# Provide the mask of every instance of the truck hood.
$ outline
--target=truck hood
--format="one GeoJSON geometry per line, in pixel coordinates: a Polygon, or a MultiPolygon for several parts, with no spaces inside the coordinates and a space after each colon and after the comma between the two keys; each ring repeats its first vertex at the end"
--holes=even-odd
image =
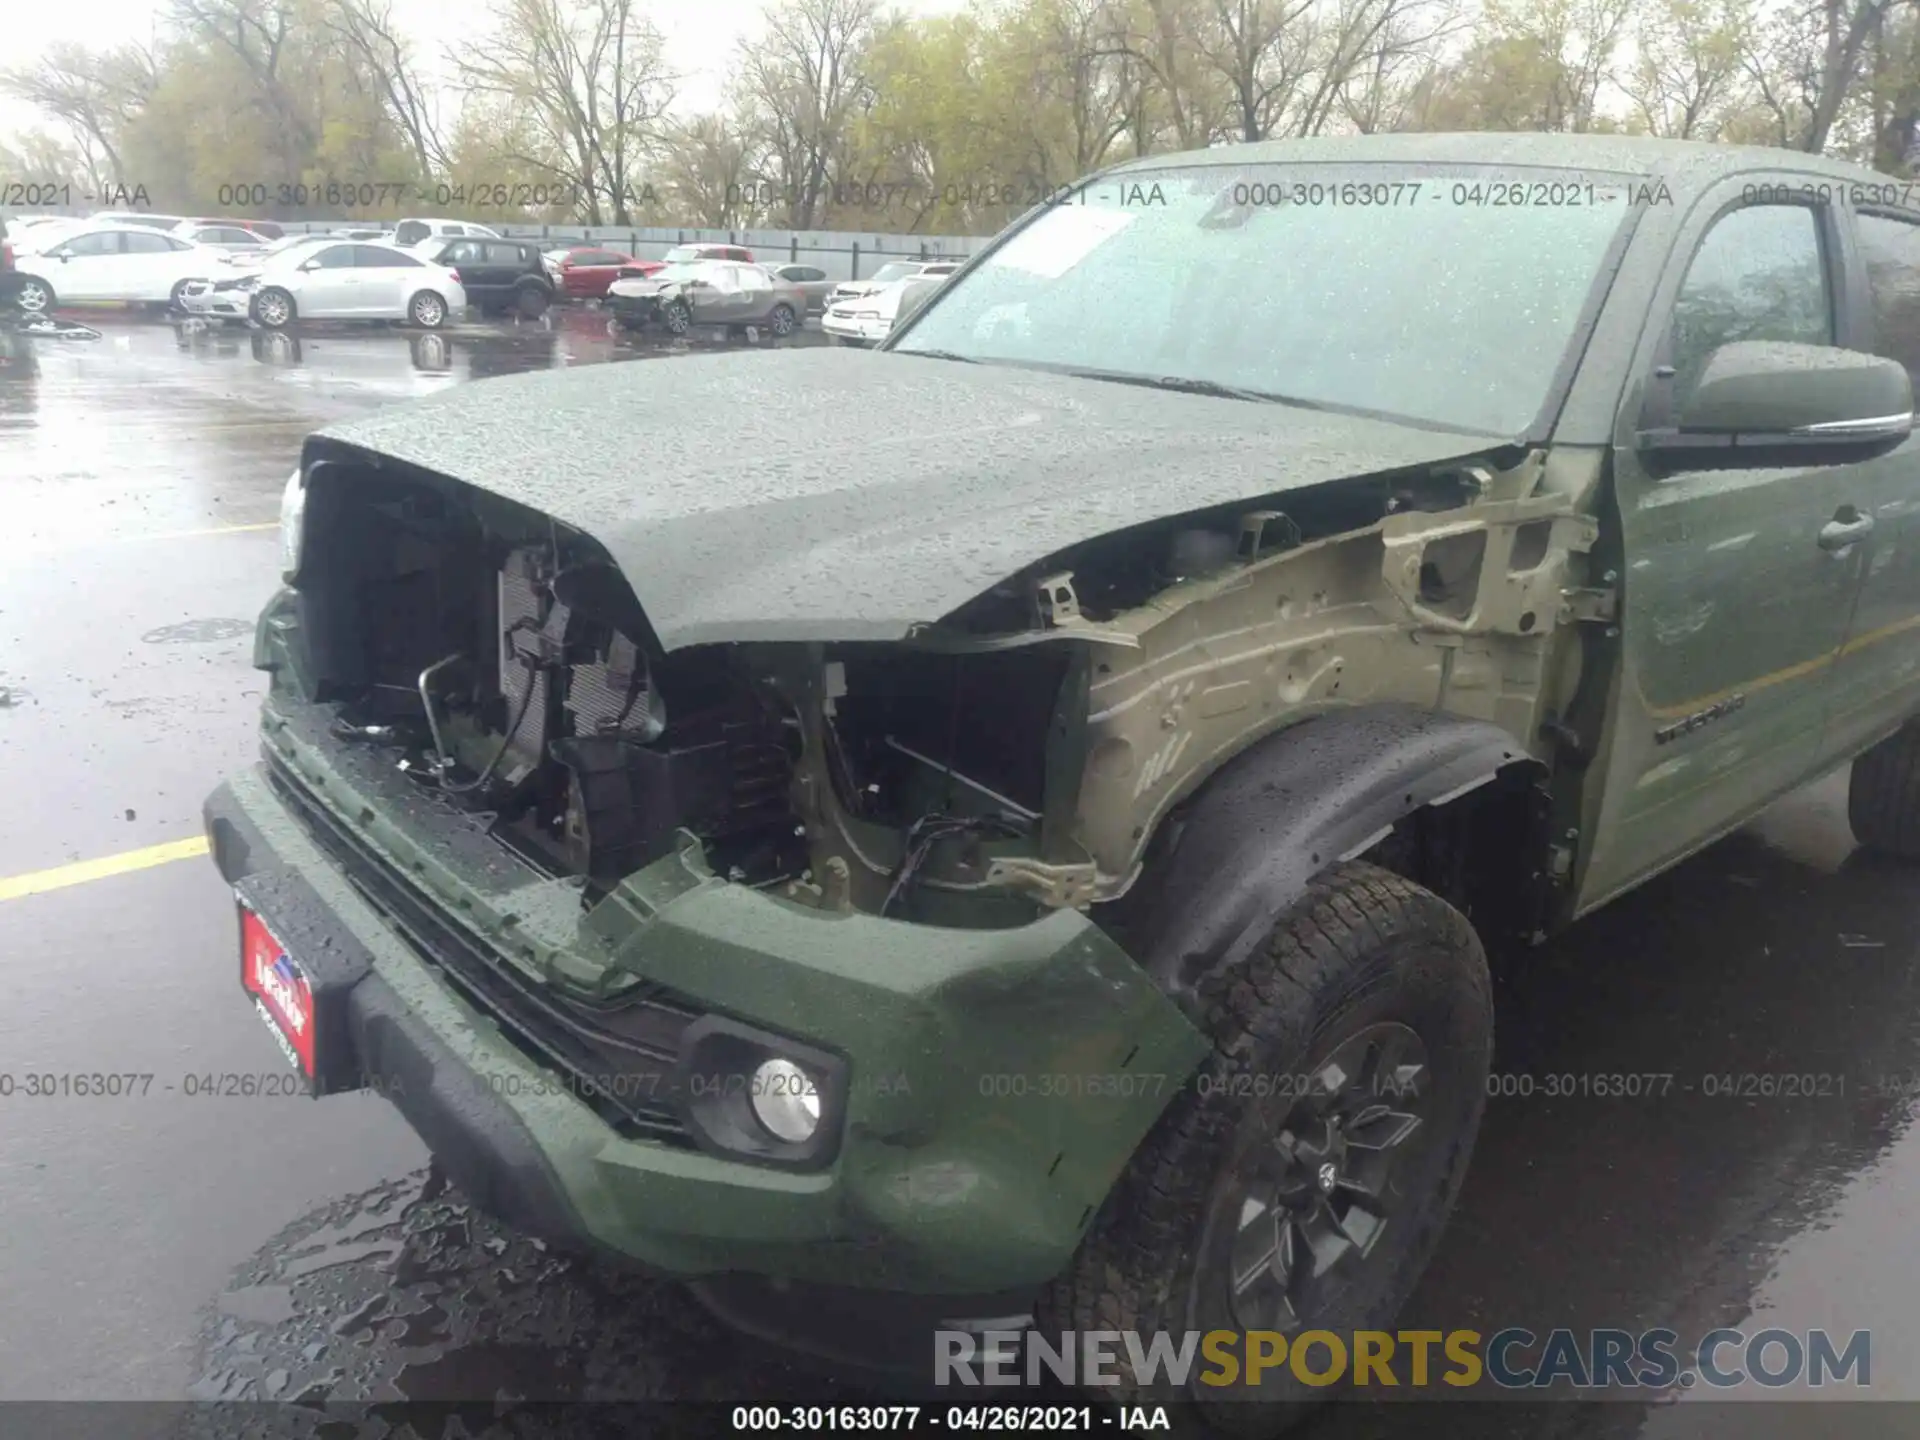
{"type": "Polygon", "coordinates": [[[303,464],[323,456],[382,455],[517,501],[595,537],[623,570],[664,649],[728,641],[892,640],[945,616],[994,585],[1078,542],[1131,526],[1346,477],[1439,463],[1482,453],[1505,442],[1299,408],[1213,398],[1007,367],[829,347],[694,356],[663,364],[605,364],[488,379],[320,431],[308,439],[303,464]]]}

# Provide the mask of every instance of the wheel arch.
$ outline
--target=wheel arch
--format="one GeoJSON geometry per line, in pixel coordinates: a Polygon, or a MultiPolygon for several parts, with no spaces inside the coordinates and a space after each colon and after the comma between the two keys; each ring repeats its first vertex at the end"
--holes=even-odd
{"type": "Polygon", "coordinates": [[[1141,874],[1124,898],[1097,913],[1160,986],[1186,1006],[1203,976],[1241,960],[1306,893],[1315,877],[1346,860],[1366,858],[1434,891],[1468,915],[1489,951],[1536,932],[1551,886],[1546,873],[1545,767],[1508,732],[1493,724],[1411,706],[1381,704],[1324,713],[1262,738],[1223,765],[1163,819],[1150,843],[1141,874]]]}

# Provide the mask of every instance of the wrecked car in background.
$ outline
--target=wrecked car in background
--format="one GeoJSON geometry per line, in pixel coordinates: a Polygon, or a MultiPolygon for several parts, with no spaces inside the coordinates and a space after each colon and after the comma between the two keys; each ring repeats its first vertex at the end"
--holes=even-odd
{"type": "MultiPolygon", "coordinates": [[[[1453,1207],[1484,1106],[1491,1046],[1488,957],[1523,949],[1722,834],[1792,786],[1856,755],[1851,818],[1866,843],[1920,853],[1920,527],[1908,357],[1916,227],[1866,172],[1808,155],[1621,138],[1475,135],[1290,141],[1136,161],[1023,218],[870,354],[816,348],[544,372],[464,387],[310,437],[285,493],[285,587],[260,618],[255,663],[270,674],[261,762],[208,800],[212,854],[240,900],[245,991],[315,1093],[379,1086],[480,1204],[531,1230],[676,1274],[729,1322],[809,1349],[929,1372],[931,1326],[1109,1330],[1390,1329],[1453,1207]]],[[[1276,1432],[1319,1394],[1282,1368],[1200,1400],[1215,1424],[1242,1435],[1276,1432]]],[[[1129,1374],[1121,1396],[1161,1397],[1166,1380],[1129,1374]]]]}

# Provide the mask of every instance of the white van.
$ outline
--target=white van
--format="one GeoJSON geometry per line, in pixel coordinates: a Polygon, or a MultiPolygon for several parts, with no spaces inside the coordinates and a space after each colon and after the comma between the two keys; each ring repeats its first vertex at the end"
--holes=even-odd
{"type": "Polygon", "coordinates": [[[427,218],[411,218],[400,220],[393,230],[391,243],[402,248],[410,248],[430,240],[475,236],[491,238],[501,238],[496,230],[474,222],[427,218]]]}

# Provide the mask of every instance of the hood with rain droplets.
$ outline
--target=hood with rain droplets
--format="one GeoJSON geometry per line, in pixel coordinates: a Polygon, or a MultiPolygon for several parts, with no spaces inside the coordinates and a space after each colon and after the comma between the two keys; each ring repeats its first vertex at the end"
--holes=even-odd
{"type": "Polygon", "coordinates": [[[1387,422],[1006,367],[839,348],[793,348],[557,369],[472,383],[316,433],[307,453],[342,446],[395,459],[528,505],[594,537],[624,570],[664,649],[727,641],[897,640],[1060,550],[1111,531],[1323,482],[1467,458],[1501,442],[1387,422]]]}

